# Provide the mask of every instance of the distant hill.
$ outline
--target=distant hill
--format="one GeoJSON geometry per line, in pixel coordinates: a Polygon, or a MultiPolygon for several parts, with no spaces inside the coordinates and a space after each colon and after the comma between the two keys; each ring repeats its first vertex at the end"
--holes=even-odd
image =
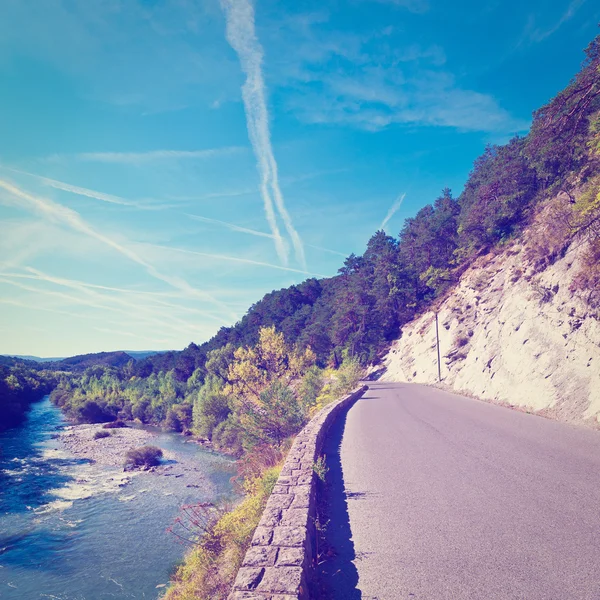
{"type": "Polygon", "coordinates": [[[29,355],[18,355],[12,356],[0,355],[0,364],[9,367],[21,364],[35,370],[44,369],[70,371],[77,371],[84,370],[89,367],[96,366],[124,367],[130,360],[139,361],[160,353],[156,351],[114,351],[112,352],[103,352],[86,354],[63,358],[63,357],[46,358],[29,355]]]}
{"type": "Polygon", "coordinates": [[[51,365],[58,368],[73,368],[78,370],[82,370],[94,366],[105,366],[120,367],[124,366],[130,361],[136,359],[127,353],[122,351],[104,352],[79,355],[63,359],[59,361],[51,363],[46,363],[47,366],[51,365]]]}
{"type": "Polygon", "coordinates": [[[167,351],[155,351],[151,350],[147,351],[135,351],[125,350],[124,352],[130,356],[137,360],[141,360],[147,358],[151,356],[162,354],[167,351]]]}
{"type": "Polygon", "coordinates": [[[4,355],[5,358],[11,358],[29,361],[34,361],[39,363],[50,362],[57,362],[65,359],[67,357],[41,357],[30,355],[4,355]]]}

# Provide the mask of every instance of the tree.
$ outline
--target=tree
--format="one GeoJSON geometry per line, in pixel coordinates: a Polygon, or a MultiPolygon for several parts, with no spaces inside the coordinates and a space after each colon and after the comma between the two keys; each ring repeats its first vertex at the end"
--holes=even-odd
{"type": "Polygon", "coordinates": [[[282,334],[277,332],[274,327],[264,327],[259,330],[259,341],[255,346],[238,348],[234,354],[234,360],[229,366],[227,378],[230,383],[226,387],[225,391],[241,399],[245,398],[258,399],[262,391],[276,380],[287,382],[301,375],[311,366],[315,363],[316,357],[309,347],[303,351],[297,350],[292,350],[288,347],[282,334]]]}
{"type": "Polygon", "coordinates": [[[293,392],[281,381],[275,381],[260,394],[258,402],[250,404],[247,411],[239,416],[243,428],[246,449],[258,444],[265,443],[280,446],[285,439],[299,431],[304,423],[305,416],[293,392]]]}
{"type": "Polygon", "coordinates": [[[585,146],[585,142],[588,132],[590,116],[600,109],[600,36],[597,36],[588,46],[582,68],[568,86],[558,94],[546,105],[534,112],[534,119],[526,144],[527,155],[545,188],[555,184],[560,185],[567,193],[574,183],[570,181],[568,174],[583,171],[589,160],[585,146]]]}
{"type": "Polygon", "coordinates": [[[213,432],[216,427],[227,419],[231,412],[228,399],[224,392],[224,386],[222,381],[217,375],[209,374],[199,392],[193,406],[193,428],[200,435],[211,440],[213,432]]]}

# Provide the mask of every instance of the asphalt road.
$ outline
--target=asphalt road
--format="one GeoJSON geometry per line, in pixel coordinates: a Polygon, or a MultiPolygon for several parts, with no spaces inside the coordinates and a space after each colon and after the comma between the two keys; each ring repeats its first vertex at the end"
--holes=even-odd
{"type": "Polygon", "coordinates": [[[352,407],[341,427],[341,466],[351,533],[349,565],[356,567],[358,579],[354,593],[343,592],[343,598],[391,600],[499,599],[542,600],[600,599],[600,432],[568,425],[418,385],[408,384],[371,383],[369,392],[352,407]]]}

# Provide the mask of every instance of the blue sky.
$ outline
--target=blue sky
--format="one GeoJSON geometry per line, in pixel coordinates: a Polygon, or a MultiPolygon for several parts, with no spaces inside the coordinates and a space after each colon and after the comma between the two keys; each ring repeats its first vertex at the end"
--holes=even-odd
{"type": "Polygon", "coordinates": [[[596,34],[600,7],[590,0],[534,1],[349,0],[344,2],[279,2],[272,0],[128,0],[3,0],[0,9],[0,352],[52,356],[116,349],[171,349],[208,339],[220,326],[232,324],[265,293],[313,277],[334,275],[347,254],[362,252],[370,236],[385,222],[385,231],[396,236],[403,222],[448,185],[458,195],[472,163],[487,143],[501,143],[528,129],[532,112],[568,83],[583,58],[582,50],[596,34]]]}

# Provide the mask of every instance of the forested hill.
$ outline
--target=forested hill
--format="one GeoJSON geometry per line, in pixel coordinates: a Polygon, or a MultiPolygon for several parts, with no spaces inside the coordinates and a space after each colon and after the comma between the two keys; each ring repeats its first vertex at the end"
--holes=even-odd
{"type": "Polygon", "coordinates": [[[7,367],[24,366],[32,370],[75,371],[82,371],[88,368],[96,366],[107,367],[123,367],[129,363],[138,359],[142,359],[152,355],[158,355],[158,352],[136,352],[114,351],[112,352],[100,352],[74,356],[66,358],[52,359],[40,359],[36,357],[24,356],[10,356],[0,355],[0,364],[7,367]]]}
{"type": "MultiPolygon", "coordinates": [[[[374,233],[363,256],[350,255],[336,276],[325,280],[310,279],[298,285],[270,293],[250,308],[245,316],[233,327],[223,328],[209,341],[201,345],[192,344],[184,350],[150,357],[136,364],[135,373],[141,377],[174,369],[177,380],[184,381],[198,368],[203,373],[208,352],[231,344],[235,346],[255,344],[260,326],[273,325],[284,334],[287,341],[302,348],[311,346],[321,364],[338,364],[344,349],[364,363],[375,361],[389,342],[398,336],[402,326],[450,288],[477,256],[504,245],[520,235],[548,199],[562,192],[572,200],[572,214],[562,216],[571,220],[571,236],[593,231],[598,222],[600,121],[599,42],[598,36],[589,46],[581,69],[568,86],[547,104],[535,112],[530,133],[524,137],[516,137],[504,146],[489,146],[475,162],[462,193],[456,198],[448,188],[406,222],[396,238],[381,231],[374,233]]],[[[590,271],[583,287],[599,285],[598,261],[591,258],[590,271]]],[[[545,259],[552,260],[551,252],[545,259]]]]}

